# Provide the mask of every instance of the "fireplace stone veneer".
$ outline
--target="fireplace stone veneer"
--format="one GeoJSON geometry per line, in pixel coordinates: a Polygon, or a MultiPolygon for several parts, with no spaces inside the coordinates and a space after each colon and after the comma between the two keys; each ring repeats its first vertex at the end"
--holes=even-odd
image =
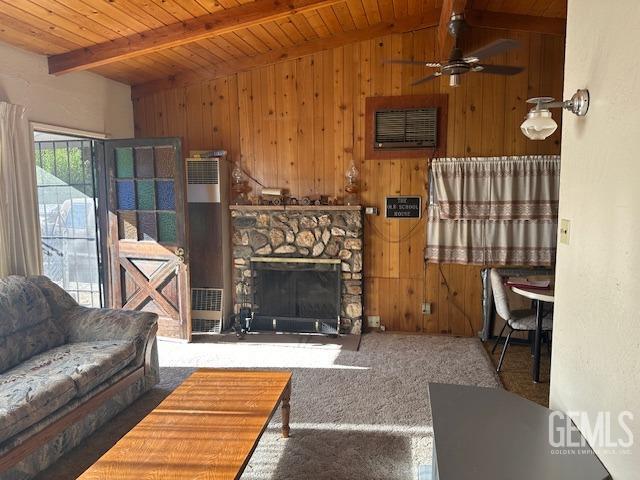
{"type": "Polygon", "coordinates": [[[251,304],[253,283],[250,261],[251,257],[340,259],[341,264],[342,287],[341,306],[341,333],[360,333],[362,326],[363,298],[363,227],[362,210],[360,206],[242,206],[231,206],[234,273],[233,277],[235,311],[239,311],[240,305],[251,304]]]}

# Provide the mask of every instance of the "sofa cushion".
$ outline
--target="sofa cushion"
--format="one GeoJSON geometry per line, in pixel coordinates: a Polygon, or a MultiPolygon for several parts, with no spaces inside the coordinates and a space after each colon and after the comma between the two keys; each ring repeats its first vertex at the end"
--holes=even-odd
{"type": "Polygon", "coordinates": [[[77,389],[72,379],[65,375],[37,375],[20,365],[0,375],[0,443],[36,423],[63,406],[73,399],[77,394],[77,389]]]}
{"type": "Polygon", "coordinates": [[[0,373],[8,370],[35,355],[39,354],[64,343],[64,335],[50,318],[43,322],[8,336],[0,338],[0,373]]]}
{"type": "Polygon", "coordinates": [[[51,311],[48,303],[45,297],[39,288],[35,284],[20,276],[8,276],[10,277],[0,278],[0,337],[8,336],[22,330],[40,323],[51,317],[51,311]]]}
{"type": "Polygon", "coordinates": [[[23,362],[19,367],[27,369],[37,375],[65,375],[72,379],[76,387],[79,396],[83,395],[99,385],[124,368],[135,358],[136,350],[133,342],[124,340],[118,341],[100,341],[66,344],[52,349],[23,362]]]}
{"type": "Polygon", "coordinates": [[[78,303],[62,288],[47,277],[45,276],[28,276],[27,280],[36,285],[40,290],[46,299],[50,309],[54,318],[58,318],[71,308],[78,306],[78,303]]]}
{"type": "Polygon", "coordinates": [[[32,356],[63,344],[65,340],[64,335],[52,318],[52,314],[48,303],[45,297],[37,286],[23,277],[15,276],[10,276],[0,280],[0,373],[6,371],[32,356]]]}

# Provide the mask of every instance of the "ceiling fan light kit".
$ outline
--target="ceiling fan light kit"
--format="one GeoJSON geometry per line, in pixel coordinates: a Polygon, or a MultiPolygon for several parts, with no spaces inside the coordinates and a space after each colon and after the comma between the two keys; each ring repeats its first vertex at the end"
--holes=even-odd
{"type": "Polygon", "coordinates": [[[578,116],[584,116],[588,112],[590,97],[588,89],[579,89],[570,100],[564,101],[557,101],[552,97],[535,97],[527,100],[527,103],[534,104],[534,106],[528,113],[524,121],[521,125],[521,130],[526,137],[532,140],[544,140],[554,133],[557,128],[557,123],[553,119],[549,108],[562,108],[573,113],[578,116]]]}
{"type": "MultiPolygon", "coordinates": [[[[443,76],[449,76],[449,87],[458,87],[460,83],[460,77],[465,74],[472,73],[492,74],[506,76],[515,75],[523,71],[524,67],[509,65],[497,65],[481,63],[486,58],[504,53],[512,49],[520,47],[520,43],[513,39],[500,39],[465,54],[458,45],[458,39],[467,28],[464,15],[453,13],[448,24],[448,33],[453,37],[454,43],[448,59],[441,62],[423,61],[408,59],[387,60],[383,63],[415,65],[438,70],[413,82],[412,86],[421,84],[443,76]]],[[[521,126],[522,133],[531,140],[544,140],[553,134],[557,129],[557,124],[551,115],[550,108],[563,108],[579,116],[585,116],[589,107],[589,90],[580,88],[568,101],[557,101],[551,97],[537,97],[526,100],[535,106],[530,110],[521,126]]]]}
{"type": "Polygon", "coordinates": [[[418,85],[444,75],[449,77],[449,86],[456,87],[460,85],[460,77],[468,72],[499,75],[516,75],[525,69],[519,66],[483,64],[479,62],[489,57],[501,54],[507,51],[520,46],[518,41],[511,39],[499,39],[472,52],[465,54],[458,45],[458,40],[460,36],[468,27],[464,19],[464,15],[453,13],[448,25],[448,31],[454,40],[453,47],[447,60],[440,62],[409,60],[404,59],[384,61],[384,63],[417,65],[428,68],[439,69],[435,72],[415,81],[411,85],[418,85]]]}

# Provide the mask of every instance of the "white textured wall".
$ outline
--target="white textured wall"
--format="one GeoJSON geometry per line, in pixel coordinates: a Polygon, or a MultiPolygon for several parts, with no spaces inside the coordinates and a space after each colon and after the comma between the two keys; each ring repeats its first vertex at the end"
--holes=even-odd
{"type": "Polygon", "coordinates": [[[46,57],[21,50],[0,42],[0,100],[28,107],[29,120],[38,122],[91,131],[106,133],[113,137],[134,137],[133,111],[129,86],[105,78],[89,72],[71,73],[56,77],[48,74],[46,57]]]}
{"type": "Polygon", "coordinates": [[[566,111],[563,123],[560,217],[571,220],[570,245],[559,244],[558,252],[550,404],[555,410],[587,412],[594,421],[598,412],[609,411],[614,415],[629,409],[636,417],[631,424],[635,439],[631,455],[601,452],[601,458],[615,479],[640,479],[640,65],[634,53],[640,43],[640,2],[636,0],[569,0],[564,94],[568,99],[577,88],[589,88],[592,98],[591,109],[586,117],[579,119],[566,111]]]}

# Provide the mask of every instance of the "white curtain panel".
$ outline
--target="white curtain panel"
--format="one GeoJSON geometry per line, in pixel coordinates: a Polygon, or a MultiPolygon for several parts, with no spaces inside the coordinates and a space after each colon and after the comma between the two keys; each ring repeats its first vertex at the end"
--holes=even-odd
{"type": "Polygon", "coordinates": [[[436,190],[440,217],[444,219],[531,220],[557,218],[558,205],[560,162],[558,156],[529,156],[527,157],[487,157],[456,159],[438,159],[433,161],[432,166],[434,186],[436,190]]]}
{"type": "Polygon", "coordinates": [[[25,275],[40,274],[42,262],[36,179],[35,165],[31,133],[24,107],[0,101],[0,278],[12,274],[25,275]]]}
{"type": "Polygon", "coordinates": [[[427,261],[437,263],[450,263],[504,266],[549,266],[555,264],[559,188],[560,158],[556,156],[526,156],[520,157],[451,158],[433,160],[431,166],[431,198],[428,221],[427,261]]]}

